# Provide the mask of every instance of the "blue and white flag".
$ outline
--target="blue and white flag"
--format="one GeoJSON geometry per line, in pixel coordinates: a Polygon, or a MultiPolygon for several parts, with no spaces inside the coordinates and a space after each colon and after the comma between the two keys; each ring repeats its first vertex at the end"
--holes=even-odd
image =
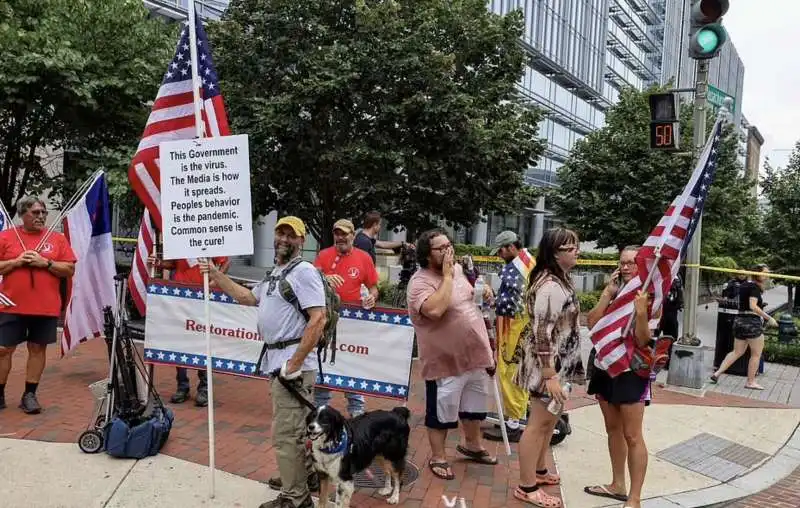
{"type": "Polygon", "coordinates": [[[80,343],[102,335],[104,330],[104,307],[109,306],[116,311],[116,298],[114,278],[116,274],[115,258],[111,230],[111,213],[110,198],[104,173],[99,173],[87,192],[67,214],[63,222],[64,232],[78,260],[72,280],[71,297],[65,313],[64,327],[61,342],[61,356],[65,355],[80,343]]]}

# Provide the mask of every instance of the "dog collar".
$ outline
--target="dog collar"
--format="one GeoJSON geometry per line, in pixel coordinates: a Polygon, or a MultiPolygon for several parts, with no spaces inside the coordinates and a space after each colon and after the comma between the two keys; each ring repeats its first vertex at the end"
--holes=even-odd
{"type": "Polygon", "coordinates": [[[332,444],[331,446],[319,449],[322,453],[331,454],[336,454],[344,452],[348,447],[348,435],[346,430],[343,430],[340,439],[332,444]]]}

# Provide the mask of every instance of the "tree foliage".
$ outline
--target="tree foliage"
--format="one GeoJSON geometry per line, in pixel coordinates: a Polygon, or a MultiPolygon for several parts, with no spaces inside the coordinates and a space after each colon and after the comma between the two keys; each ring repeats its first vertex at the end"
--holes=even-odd
{"type": "Polygon", "coordinates": [[[148,12],[139,0],[0,0],[0,91],[0,199],[8,208],[21,196],[51,190],[50,198],[57,198],[62,190],[67,192],[98,167],[119,171],[111,179],[117,194],[124,193],[129,186],[122,176],[147,119],[148,108],[146,103],[154,98],[177,37],[177,27],[168,27],[164,22],[148,18],[148,12]],[[57,172],[62,150],[67,150],[63,177],[57,172]]]}
{"type": "MultiPolygon", "coordinates": [[[[577,143],[569,158],[559,173],[560,186],[551,196],[553,206],[558,216],[581,233],[582,239],[596,242],[599,248],[641,244],[661,218],[670,202],[683,190],[694,168],[694,159],[687,155],[654,151],[649,148],[649,129],[650,121],[648,94],[661,90],[655,87],[641,92],[627,88],[620,95],[619,102],[606,112],[606,125],[577,143]]],[[[748,234],[756,229],[758,216],[750,185],[737,158],[738,138],[735,127],[729,125],[724,128],[724,138],[721,145],[716,177],[705,206],[701,245],[703,257],[727,255],[738,259],[742,256],[752,256],[748,246],[748,234]]],[[[681,110],[681,148],[688,152],[692,146],[692,108],[685,104],[681,110]]],[[[713,125],[714,118],[709,117],[708,129],[713,125]]]]}
{"type": "Polygon", "coordinates": [[[800,142],[798,142],[785,168],[775,169],[769,163],[765,164],[765,177],[762,182],[762,191],[768,202],[764,217],[764,235],[762,240],[768,251],[770,267],[776,271],[791,275],[800,275],[800,218],[800,159],[800,142]]]}
{"type": "Polygon", "coordinates": [[[342,217],[357,219],[369,209],[381,210],[390,223],[414,231],[444,219],[455,226],[477,222],[482,211],[509,210],[531,197],[522,184],[524,171],[537,160],[544,147],[537,138],[538,112],[520,101],[515,89],[523,70],[525,55],[518,42],[524,25],[519,11],[504,17],[487,12],[484,0],[318,0],[310,3],[293,0],[233,0],[223,19],[209,30],[234,132],[249,134],[254,213],[266,213],[274,209],[303,217],[315,237],[327,244],[333,222],[342,217]]]}

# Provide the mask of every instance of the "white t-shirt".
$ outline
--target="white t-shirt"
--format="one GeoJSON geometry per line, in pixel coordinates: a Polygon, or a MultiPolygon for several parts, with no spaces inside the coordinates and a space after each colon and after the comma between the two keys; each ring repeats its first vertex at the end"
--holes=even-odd
{"type": "MultiPolygon", "coordinates": [[[[270,344],[302,337],[307,323],[303,315],[282,297],[279,290],[279,280],[273,282],[263,281],[253,288],[252,292],[258,303],[258,329],[266,343],[270,344]]],[[[304,309],[315,307],[325,307],[326,303],[324,289],[318,270],[309,262],[302,262],[291,270],[286,279],[296,294],[300,307],[304,309]]],[[[268,374],[281,367],[284,362],[289,360],[299,345],[293,345],[286,348],[266,351],[260,367],[261,372],[268,374]]],[[[318,370],[316,349],[306,357],[301,370],[306,371],[318,370]]],[[[280,276],[284,266],[276,266],[271,273],[274,277],[280,276]]]]}

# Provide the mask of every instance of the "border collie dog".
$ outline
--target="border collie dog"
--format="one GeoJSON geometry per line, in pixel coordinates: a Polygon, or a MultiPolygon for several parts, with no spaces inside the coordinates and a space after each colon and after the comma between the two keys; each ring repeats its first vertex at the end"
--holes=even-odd
{"type": "Polygon", "coordinates": [[[328,505],[331,483],[336,490],[335,507],[348,508],[355,488],[353,478],[355,474],[367,469],[376,457],[382,459],[385,476],[385,486],[378,493],[388,497],[387,502],[392,505],[399,503],[400,481],[404,469],[410,431],[408,420],[411,414],[406,407],[397,407],[390,411],[378,410],[368,412],[349,420],[345,419],[339,411],[329,406],[321,406],[307,416],[307,433],[311,443],[314,467],[320,476],[320,508],[328,505]]]}

